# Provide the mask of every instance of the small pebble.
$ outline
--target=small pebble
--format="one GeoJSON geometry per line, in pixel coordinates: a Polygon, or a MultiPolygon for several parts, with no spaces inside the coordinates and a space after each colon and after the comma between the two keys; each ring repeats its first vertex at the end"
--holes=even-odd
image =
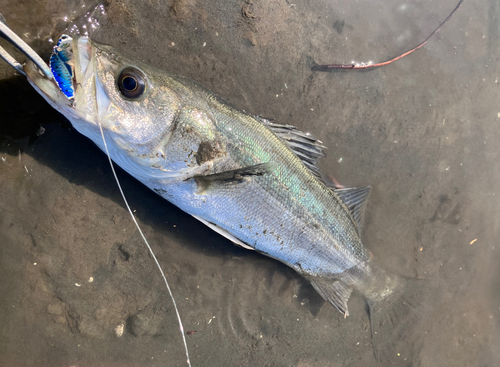
{"type": "Polygon", "coordinates": [[[123,335],[124,329],[124,324],[120,324],[115,327],[115,332],[117,337],[121,337],[123,335]]]}

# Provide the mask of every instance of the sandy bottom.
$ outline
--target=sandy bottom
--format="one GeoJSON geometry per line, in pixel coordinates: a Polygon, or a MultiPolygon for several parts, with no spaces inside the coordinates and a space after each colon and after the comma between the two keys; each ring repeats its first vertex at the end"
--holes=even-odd
{"type": "MultiPolygon", "coordinates": [[[[466,2],[453,18],[423,49],[391,66],[367,72],[322,73],[310,71],[315,62],[383,61],[407,50],[425,38],[455,5],[455,1],[302,1],[271,0],[223,1],[217,0],[129,1],[107,0],[94,38],[141,58],[165,70],[193,78],[242,109],[312,132],[329,147],[321,169],[347,186],[373,185],[362,239],[384,268],[410,278],[422,278],[429,282],[429,311],[401,334],[389,335],[382,341],[391,350],[382,363],[374,357],[369,321],[364,300],[355,293],[349,302],[350,316],[346,319],[320,297],[308,283],[289,268],[269,258],[236,247],[156,195],[122,172],[118,173],[127,197],[169,280],[181,312],[193,366],[494,366],[500,362],[500,214],[500,91],[499,82],[500,26],[498,1],[466,2]]],[[[186,360],[173,307],[160,276],[124,206],[105,156],[88,140],[76,132],[34,92],[24,80],[0,62],[0,366],[184,366],[186,360]],[[46,133],[36,137],[40,125],[46,133]]],[[[52,50],[48,38],[57,38],[66,28],[65,15],[81,27],[96,4],[45,0],[34,3],[3,0],[0,9],[10,26],[46,58],[52,50]]]]}

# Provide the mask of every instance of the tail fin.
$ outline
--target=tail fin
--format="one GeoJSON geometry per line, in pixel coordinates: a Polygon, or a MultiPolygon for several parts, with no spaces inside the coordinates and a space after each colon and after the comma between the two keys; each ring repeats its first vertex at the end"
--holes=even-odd
{"type": "Polygon", "coordinates": [[[402,278],[401,284],[396,291],[386,298],[379,301],[367,300],[368,310],[371,327],[373,347],[375,358],[386,365],[414,365],[422,348],[426,322],[436,300],[434,289],[429,281],[425,280],[402,278]]]}

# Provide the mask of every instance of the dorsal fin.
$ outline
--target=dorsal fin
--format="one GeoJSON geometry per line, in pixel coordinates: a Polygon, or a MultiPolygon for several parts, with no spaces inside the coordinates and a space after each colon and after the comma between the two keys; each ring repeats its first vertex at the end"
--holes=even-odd
{"type": "Polygon", "coordinates": [[[322,152],[326,148],[320,140],[316,139],[313,135],[299,131],[294,126],[278,124],[271,122],[271,119],[267,119],[259,116],[253,116],[260,122],[281,138],[288,147],[296,154],[315,177],[336,193],[347,207],[357,225],[359,234],[361,234],[361,229],[363,221],[365,206],[368,197],[371,191],[371,187],[351,188],[345,188],[339,189],[325,182],[317,165],[318,159],[326,155],[322,152]]]}
{"type": "Polygon", "coordinates": [[[358,228],[358,232],[361,233],[361,231],[366,203],[371,191],[371,186],[366,186],[368,187],[352,188],[332,189],[340,198],[347,207],[356,223],[358,228]]]}
{"type": "Polygon", "coordinates": [[[294,126],[290,125],[277,124],[268,119],[263,118],[259,116],[253,116],[259,121],[284,141],[284,142],[302,161],[315,177],[321,180],[321,175],[317,166],[316,166],[318,159],[326,155],[322,152],[326,148],[320,140],[316,139],[313,135],[299,131],[294,126]]]}

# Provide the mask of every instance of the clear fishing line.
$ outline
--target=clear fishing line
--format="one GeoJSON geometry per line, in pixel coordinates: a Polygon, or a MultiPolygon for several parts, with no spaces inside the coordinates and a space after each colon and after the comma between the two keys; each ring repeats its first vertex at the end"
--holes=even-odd
{"type": "Polygon", "coordinates": [[[102,127],[99,121],[98,122],[102,138],[106,152],[111,168],[113,174],[124,202],[130,214],[132,219],[136,226],[145,243],[159,270],[170,295],[175,310],[183,341],[187,359],[187,363],[189,367],[191,366],[188,349],[183,326],[179,312],[173,295],[163,270],[158,261],[151,247],[141,229],[131,209],[125,196],[118,178],[116,174],[112,160],[110,156],[109,152],[103,131],[102,127]]]}

